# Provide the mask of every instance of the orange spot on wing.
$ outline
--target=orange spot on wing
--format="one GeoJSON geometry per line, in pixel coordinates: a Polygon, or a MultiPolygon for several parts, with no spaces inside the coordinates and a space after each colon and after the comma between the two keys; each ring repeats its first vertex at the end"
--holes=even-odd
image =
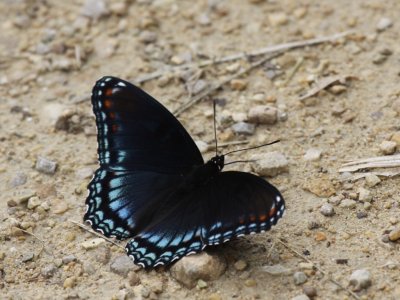
{"type": "Polygon", "coordinates": [[[267,219],[267,215],[265,214],[263,214],[259,216],[259,221],[262,222],[266,221],[267,219]]]}
{"type": "Polygon", "coordinates": [[[114,112],[110,112],[109,115],[109,116],[111,119],[115,119],[115,115],[116,116],[114,112]]]}
{"type": "Polygon", "coordinates": [[[107,96],[111,96],[113,93],[113,89],[111,88],[109,88],[105,90],[105,95],[107,96]]]}
{"type": "Polygon", "coordinates": [[[254,215],[250,215],[250,220],[251,222],[255,222],[256,220],[256,216],[254,215]]]}
{"type": "Polygon", "coordinates": [[[270,210],[269,215],[271,218],[274,214],[275,216],[276,210],[276,208],[274,207],[270,210]]]}
{"type": "Polygon", "coordinates": [[[245,220],[243,216],[239,217],[239,222],[240,224],[244,224],[245,222],[245,220]]]}
{"type": "Polygon", "coordinates": [[[111,108],[112,104],[112,101],[110,100],[105,100],[104,103],[104,107],[107,109],[111,108]]]}

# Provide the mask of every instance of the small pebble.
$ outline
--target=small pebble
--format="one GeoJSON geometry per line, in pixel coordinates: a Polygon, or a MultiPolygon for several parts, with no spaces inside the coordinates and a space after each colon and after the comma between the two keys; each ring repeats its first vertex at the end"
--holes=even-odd
{"type": "Polygon", "coordinates": [[[39,156],[37,159],[35,169],[40,172],[51,175],[55,173],[57,167],[57,163],[46,158],[39,156]]]}
{"type": "Polygon", "coordinates": [[[34,258],[34,253],[32,252],[26,252],[28,253],[24,253],[21,259],[22,262],[28,262],[33,260],[34,258]]]}
{"type": "Polygon", "coordinates": [[[372,196],[370,191],[362,187],[361,186],[358,190],[358,200],[364,202],[371,202],[372,200],[372,196]]]}
{"type": "Polygon", "coordinates": [[[50,278],[54,275],[57,270],[57,268],[54,264],[50,263],[52,264],[45,265],[41,270],[41,275],[46,278],[50,278]]]}
{"type": "Polygon", "coordinates": [[[266,105],[260,105],[258,106],[252,107],[249,111],[248,116],[249,122],[259,124],[275,124],[277,121],[278,110],[275,107],[266,105]]]}
{"type": "Polygon", "coordinates": [[[105,243],[105,240],[101,238],[96,238],[89,240],[82,243],[81,242],[81,246],[85,249],[88,250],[96,248],[105,243]]]}
{"type": "Polygon", "coordinates": [[[63,284],[63,286],[65,289],[68,288],[73,288],[76,284],[76,278],[74,277],[70,277],[66,278],[63,284]]]}
{"type": "Polygon", "coordinates": [[[239,91],[243,91],[247,86],[247,82],[243,80],[239,79],[232,79],[230,83],[230,87],[234,90],[239,91]]]}
{"type": "Polygon", "coordinates": [[[184,257],[172,266],[170,270],[171,274],[175,279],[183,284],[187,287],[194,287],[199,279],[206,281],[218,279],[225,271],[226,267],[226,263],[223,258],[214,254],[212,255],[206,252],[202,252],[202,253],[194,255],[184,257]]]}
{"type": "Polygon", "coordinates": [[[329,89],[330,92],[335,95],[338,95],[346,91],[347,89],[347,87],[343,85],[335,85],[330,88],[329,89]]]}
{"type": "Polygon", "coordinates": [[[381,32],[389,28],[393,25],[393,21],[390,19],[386,17],[382,17],[378,22],[376,26],[377,30],[381,32]]]}
{"type": "Polygon", "coordinates": [[[324,241],[328,238],[327,237],[325,233],[320,231],[321,232],[316,232],[315,236],[314,237],[315,240],[318,241],[324,241]]]}
{"type": "Polygon", "coordinates": [[[293,274],[293,278],[295,285],[300,285],[306,282],[308,278],[307,277],[305,273],[303,272],[296,272],[293,274]]]}
{"type": "Polygon", "coordinates": [[[238,134],[248,135],[252,135],[254,133],[255,129],[255,126],[256,125],[245,122],[238,122],[231,127],[234,132],[238,134]]]}
{"type": "Polygon", "coordinates": [[[145,30],[140,33],[139,37],[138,37],[140,41],[147,44],[156,42],[157,38],[157,34],[154,32],[145,30]]]}
{"type": "Polygon", "coordinates": [[[94,172],[93,168],[89,167],[86,167],[76,170],[75,175],[78,179],[82,180],[90,178],[93,176],[93,172],[94,172]]]}
{"type": "Polygon", "coordinates": [[[198,289],[203,289],[207,288],[208,285],[207,282],[203,281],[205,280],[199,279],[196,286],[198,289]]]}
{"type": "Polygon", "coordinates": [[[136,266],[135,265],[130,257],[124,254],[122,255],[117,257],[111,262],[110,266],[110,270],[115,273],[124,277],[126,277],[130,271],[136,270],[136,266]]]}
{"type": "Polygon", "coordinates": [[[355,200],[349,199],[346,198],[341,201],[339,206],[343,208],[355,208],[357,203],[355,200]]]}
{"type": "Polygon", "coordinates": [[[310,299],[306,294],[303,294],[296,296],[290,299],[293,300],[310,300],[310,299]]]}
{"type": "Polygon", "coordinates": [[[334,208],[331,204],[327,203],[326,203],[322,205],[320,209],[320,213],[325,216],[330,217],[328,216],[333,216],[335,213],[334,208]]]}
{"type": "Polygon", "coordinates": [[[221,300],[223,299],[220,294],[216,293],[213,293],[209,295],[208,300],[221,300]]]}
{"type": "Polygon", "coordinates": [[[360,291],[360,290],[368,288],[372,284],[371,275],[369,271],[365,269],[361,269],[353,272],[350,277],[349,284],[353,286],[354,287],[354,291],[360,291]]]}
{"type": "Polygon", "coordinates": [[[241,271],[245,270],[246,269],[248,265],[246,261],[242,260],[237,260],[239,261],[235,262],[234,266],[236,270],[241,271]]]}
{"type": "Polygon", "coordinates": [[[382,142],[379,147],[383,154],[387,155],[391,155],[391,154],[395,153],[397,145],[396,142],[392,141],[382,141],[382,142]]]}
{"type": "Polygon", "coordinates": [[[331,180],[326,176],[322,176],[318,178],[313,178],[306,181],[304,184],[303,188],[318,196],[318,197],[322,197],[324,198],[329,197],[335,194],[336,190],[331,180]]]}
{"type": "Polygon", "coordinates": [[[252,155],[251,160],[256,161],[251,165],[254,171],[261,176],[268,176],[272,177],[284,172],[288,171],[288,161],[286,157],[280,152],[275,151],[273,152],[268,152],[260,154],[256,154],[252,155]]]}
{"type": "Polygon", "coordinates": [[[305,161],[316,161],[320,160],[322,153],[321,149],[311,148],[307,150],[303,157],[305,161]]]}
{"type": "Polygon", "coordinates": [[[254,279],[249,279],[245,280],[244,284],[248,287],[254,287],[258,284],[257,283],[254,279]]]}
{"type": "Polygon", "coordinates": [[[275,265],[269,266],[264,266],[260,269],[263,271],[271,275],[276,276],[289,275],[293,272],[291,270],[286,267],[279,264],[275,265]]]}
{"type": "Polygon", "coordinates": [[[317,291],[315,287],[307,285],[304,285],[303,287],[303,291],[308,297],[312,298],[317,296],[317,291]]]}
{"type": "Polygon", "coordinates": [[[28,199],[27,208],[32,210],[33,209],[37,207],[41,204],[40,198],[36,196],[32,197],[28,199]]]}
{"type": "Polygon", "coordinates": [[[277,27],[278,26],[284,25],[288,23],[288,16],[283,12],[276,12],[274,13],[270,13],[268,16],[269,23],[273,26],[277,27]]]}
{"type": "Polygon", "coordinates": [[[356,213],[356,215],[358,219],[362,219],[368,217],[368,213],[364,211],[360,211],[356,213]]]}
{"type": "Polygon", "coordinates": [[[56,214],[60,214],[60,215],[66,212],[69,208],[68,204],[66,202],[59,200],[52,206],[52,212],[56,214]]]}
{"type": "Polygon", "coordinates": [[[68,255],[67,255],[62,258],[62,260],[63,264],[67,264],[69,263],[77,260],[75,256],[72,254],[68,255]]]}
{"type": "Polygon", "coordinates": [[[380,183],[381,182],[380,178],[377,175],[370,173],[369,174],[365,176],[366,183],[369,187],[373,187],[380,183]]]}
{"type": "Polygon", "coordinates": [[[393,230],[389,233],[389,237],[388,235],[390,241],[398,241],[396,240],[400,239],[400,228],[397,228],[393,230]]]}
{"type": "Polygon", "coordinates": [[[106,5],[106,0],[86,0],[82,8],[81,13],[84,16],[95,19],[98,19],[109,14],[109,11],[106,5]]]}
{"type": "Polygon", "coordinates": [[[12,188],[14,188],[18,186],[24,185],[27,181],[27,175],[25,173],[21,172],[17,172],[13,178],[11,179],[10,184],[12,188]]]}
{"type": "Polygon", "coordinates": [[[83,272],[87,274],[91,275],[95,274],[96,270],[94,266],[91,264],[87,262],[84,262],[82,268],[83,268],[83,272]]]}

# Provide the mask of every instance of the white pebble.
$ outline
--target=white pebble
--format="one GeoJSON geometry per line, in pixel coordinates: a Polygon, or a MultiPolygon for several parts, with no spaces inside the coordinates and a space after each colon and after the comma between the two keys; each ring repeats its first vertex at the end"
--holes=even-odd
{"type": "Polygon", "coordinates": [[[33,209],[37,207],[41,204],[41,202],[39,198],[40,197],[35,196],[30,198],[29,199],[27,204],[27,208],[29,209],[33,209]]]}
{"type": "Polygon", "coordinates": [[[387,155],[391,155],[392,154],[396,151],[397,143],[393,141],[382,141],[382,142],[379,147],[383,154],[387,155]]]}
{"type": "Polygon", "coordinates": [[[333,216],[335,213],[334,209],[332,205],[328,203],[326,203],[322,205],[320,209],[320,213],[325,216],[333,216]]]}
{"type": "Polygon", "coordinates": [[[314,148],[311,148],[307,150],[304,156],[304,159],[307,161],[316,161],[320,159],[322,154],[322,151],[318,149],[314,148]]]}
{"type": "Polygon", "coordinates": [[[261,176],[270,176],[272,177],[283,172],[287,171],[288,167],[288,161],[286,157],[280,152],[275,151],[273,152],[269,152],[260,154],[256,154],[251,157],[251,160],[256,160],[252,165],[254,171],[261,176]]]}
{"type": "Polygon", "coordinates": [[[380,19],[377,24],[376,27],[378,31],[383,31],[387,29],[393,25],[393,21],[391,19],[384,17],[380,19]]]}
{"type": "Polygon", "coordinates": [[[253,123],[262,124],[274,124],[277,122],[278,112],[277,108],[276,108],[272,106],[264,105],[260,105],[258,106],[252,107],[249,111],[249,122],[253,123]]]}
{"type": "Polygon", "coordinates": [[[349,284],[353,286],[354,286],[355,291],[357,291],[368,288],[372,284],[371,275],[369,271],[365,269],[361,269],[353,272],[350,277],[349,284]]]}
{"type": "Polygon", "coordinates": [[[340,205],[339,206],[343,208],[355,208],[356,206],[356,201],[351,199],[343,199],[340,203],[340,205]]]}
{"type": "Polygon", "coordinates": [[[96,238],[89,240],[82,243],[81,242],[81,246],[85,249],[88,250],[96,248],[102,244],[106,243],[105,242],[105,240],[101,238],[96,238]]]}
{"type": "Polygon", "coordinates": [[[364,188],[360,187],[358,190],[358,200],[364,202],[371,202],[372,198],[371,192],[368,190],[364,188]]]}
{"type": "Polygon", "coordinates": [[[381,182],[380,178],[376,175],[371,173],[365,176],[366,184],[370,187],[371,187],[375,186],[381,182]]]}

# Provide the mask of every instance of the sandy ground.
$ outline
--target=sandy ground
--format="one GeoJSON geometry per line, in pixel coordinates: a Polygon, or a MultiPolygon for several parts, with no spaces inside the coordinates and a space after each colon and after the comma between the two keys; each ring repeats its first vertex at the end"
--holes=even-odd
{"type": "MultiPolygon", "coordinates": [[[[1,219],[0,268],[0,294],[2,299],[129,299],[133,298],[188,299],[289,299],[315,288],[315,299],[400,299],[398,246],[396,242],[387,242],[387,234],[395,235],[399,219],[399,179],[382,177],[380,183],[367,185],[365,180],[345,181],[338,171],[343,162],[354,159],[372,157],[396,151],[381,145],[382,141],[399,140],[398,116],[400,112],[399,60],[400,2],[371,0],[337,1],[286,0],[280,1],[179,1],[167,0],[109,1],[105,7],[84,6],[83,1],[21,1],[2,0],[0,4],[0,69],[0,215],[1,219]],[[222,88],[212,96],[221,100],[218,133],[220,142],[247,140],[251,146],[279,138],[282,142],[269,148],[241,154],[240,159],[248,159],[252,154],[277,150],[289,158],[288,171],[269,180],[282,191],[287,203],[287,214],[272,231],[240,239],[215,250],[229,264],[225,274],[204,286],[190,290],[176,282],[167,270],[137,271],[137,276],[121,276],[110,271],[110,263],[123,252],[109,243],[92,250],[83,250],[82,243],[95,237],[68,220],[82,221],[87,184],[97,166],[95,127],[89,97],[94,82],[103,75],[112,75],[131,80],[172,65],[178,65],[243,52],[249,52],[271,45],[329,35],[353,29],[353,34],[334,42],[290,51],[222,88]],[[229,126],[245,117],[250,107],[262,104],[277,107],[280,119],[274,125],[258,125],[254,133],[248,136],[235,136],[229,126]],[[303,101],[298,100],[322,78],[336,75],[352,76],[344,85],[337,85],[303,101]],[[355,297],[332,283],[331,278],[350,291],[349,279],[354,270],[366,269],[370,272],[371,286],[355,292],[355,297]],[[35,167],[38,156],[57,162],[57,170],[52,174],[44,174],[35,167]],[[275,277],[264,270],[265,266],[280,265],[289,271],[275,277]],[[303,155],[310,149],[322,150],[322,157],[308,162],[303,155]],[[330,201],[336,213],[328,217],[321,214],[320,207],[330,201]],[[307,283],[295,285],[293,272],[303,272],[307,277],[307,283]],[[279,239],[314,263],[314,267],[285,247],[279,239]],[[241,259],[249,266],[241,272],[233,265],[241,259]],[[358,193],[362,186],[371,196],[363,199],[358,193]],[[20,229],[32,232],[35,236],[24,233],[20,229]]],[[[166,72],[162,77],[142,83],[142,87],[171,109],[175,109],[189,99],[188,87],[193,94],[193,81],[187,79],[187,74],[166,72]]],[[[202,101],[180,115],[180,119],[194,138],[212,144],[213,136],[210,101],[202,101]]],[[[197,77],[200,87],[223,80],[249,64],[244,59],[207,67],[197,77]]],[[[232,165],[230,169],[250,170],[250,165],[232,165]]]]}

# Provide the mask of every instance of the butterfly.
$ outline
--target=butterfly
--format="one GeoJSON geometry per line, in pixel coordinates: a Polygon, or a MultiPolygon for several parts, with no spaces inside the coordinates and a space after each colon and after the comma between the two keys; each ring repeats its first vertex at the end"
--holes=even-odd
{"type": "Polygon", "coordinates": [[[276,188],[260,177],[249,173],[234,171],[223,171],[225,155],[217,155],[205,163],[199,150],[191,137],[178,120],[162,105],[152,97],[136,86],[119,78],[107,76],[97,81],[93,89],[91,98],[97,126],[98,154],[99,166],[88,186],[89,193],[86,202],[86,212],[83,219],[104,236],[120,239],[130,239],[126,246],[126,251],[136,264],[146,268],[169,264],[187,255],[200,252],[207,246],[218,245],[239,236],[267,231],[281,218],[285,209],[285,205],[282,195],[276,188]]]}

